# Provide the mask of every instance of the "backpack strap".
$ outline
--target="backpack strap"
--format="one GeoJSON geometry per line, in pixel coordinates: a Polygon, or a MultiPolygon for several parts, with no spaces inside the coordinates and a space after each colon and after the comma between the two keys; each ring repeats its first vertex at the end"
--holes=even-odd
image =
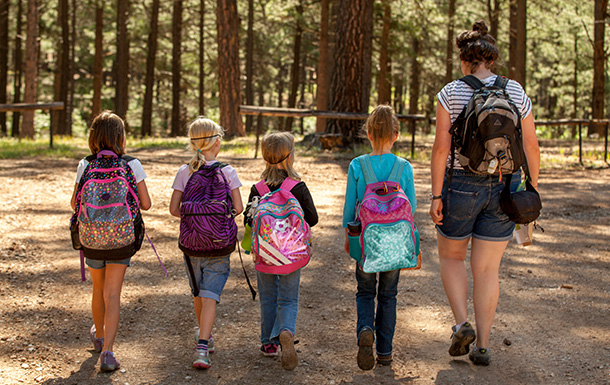
{"type": "Polygon", "coordinates": [[[467,75],[459,79],[461,81],[465,83],[472,88],[472,89],[477,90],[485,86],[481,81],[480,79],[473,75],[467,75]]]}
{"type": "Polygon", "coordinates": [[[360,158],[360,162],[366,184],[369,185],[367,184],[377,183],[378,181],[375,174],[370,161],[370,157],[367,153],[366,155],[362,155],[360,158]]]}
{"type": "Polygon", "coordinates": [[[228,164],[220,162],[216,162],[211,165],[206,165],[204,161],[204,165],[203,163],[198,170],[199,171],[207,167],[208,168],[214,169],[217,168],[221,169],[227,166],[228,166],[228,164]]]}
{"type": "Polygon", "coordinates": [[[287,191],[290,191],[300,182],[287,177],[283,182],[279,189],[287,191]]]}
{"type": "Polygon", "coordinates": [[[389,176],[388,181],[396,182],[396,183],[400,184],[400,180],[402,176],[406,162],[405,160],[397,156],[394,163],[393,167],[389,176]]]}
{"type": "Polygon", "coordinates": [[[494,82],[493,86],[496,87],[503,89],[506,89],[506,87],[508,83],[508,78],[498,75],[497,76],[494,82]]]}
{"type": "Polygon", "coordinates": [[[270,193],[270,190],[264,179],[255,184],[255,187],[261,197],[265,195],[266,194],[270,193]]]}
{"type": "Polygon", "coordinates": [[[97,158],[100,158],[104,156],[110,156],[115,158],[119,158],[117,154],[112,151],[108,150],[103,150],[97,153],[97,158]]]}

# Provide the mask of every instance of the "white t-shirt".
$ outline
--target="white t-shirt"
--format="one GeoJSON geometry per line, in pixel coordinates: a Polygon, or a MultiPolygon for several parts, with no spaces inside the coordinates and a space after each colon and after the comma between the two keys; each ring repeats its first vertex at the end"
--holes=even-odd
{"type": "MultiPolygon", "coordinates": [[[[128,162],[128,166],[133,170],[134,176],[136,180],[136,184],[140,182],[146,178],[146,175],[142,166],[138,159],[134,159],[128,162]]],[[[89,163],[84,157],[78,164],[77,173],[75,181],[76,185],[79,183],[85,169],[89,163]]]]}
{"type": "MultiPolygon", "coordinates": [[[[188,164],[183,164],[179,169],[172,185],[172,189],[179,191],[184,192],[185,187],[192,174],[191,173],[188,164]]],[[[228,165],[220,169],[225,176],[229,184],[229,188],[233,190],[242,186],[235,169],[230,165],[228,165]]],[[[213,160],[207,161],[204,163],[208,166],[218,162],[217,160],[213,160]]]]}

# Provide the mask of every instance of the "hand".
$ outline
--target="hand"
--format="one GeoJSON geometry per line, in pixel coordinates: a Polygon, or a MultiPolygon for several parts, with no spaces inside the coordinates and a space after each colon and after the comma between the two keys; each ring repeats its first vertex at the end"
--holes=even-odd
{"type": "Polygon", "coordinates": [[[349,249],[349,240],[347,235],[346,233],[345,240],[344,249],[347,254],[349,254],[350,250],[349,249]]]}
{"type": "Polygon", "coordinates": [[[442,225],[443,214],[442,213],[443,206],[442,199],[435,199],[431,201],[431,204],[429,213],[433,222],[437,225],[442,225]]]}

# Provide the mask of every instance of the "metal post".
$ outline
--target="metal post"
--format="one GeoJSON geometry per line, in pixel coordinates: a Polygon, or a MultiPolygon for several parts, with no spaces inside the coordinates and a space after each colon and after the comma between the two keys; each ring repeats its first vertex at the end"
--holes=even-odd
{"type": "Polygon", "coordinates": [[[415,159],[414,158],[414,156],[415,148],[414,150],[415,144],[414,146],[415,138],[416,124],[414,119],[412,119],[410,120],[411,130],[411,160],[415,159]]]}
{"type": "Polygon", "coordinates": [[[610,121],[607,121],[605,127],[605,145],[604,158],[604,162],[609,163],[607,162],[608,146],[608,133],[609,129],[610,121]]]}
{"type": "MultiPolygon", "coordinates": [[[[51,149],[53,148],[53,125],[51,119],[50,121],[49,130],[50,140],[49,144],[51,149]]],[[[49,109],[49,113],[51,116],[51,112],[49,109]]]]}
{"type": "Polygon", "coordinates": [[[582,123],[579,123],[578,125],[578,129],[579,147],[579,162],[582,166],[583,165],[582,156],[582,123]]]}

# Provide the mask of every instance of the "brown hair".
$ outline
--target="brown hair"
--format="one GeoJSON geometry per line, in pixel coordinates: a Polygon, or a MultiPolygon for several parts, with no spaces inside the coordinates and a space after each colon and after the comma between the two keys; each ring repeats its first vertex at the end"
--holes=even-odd
{"type": "Polygon", "coordinates": [[[215,145],[218,140],[221,140],[224,135],[224,131],[221,126],[220,126],[213,121],[202,116],[199,116],[190,124],[188,132],[190,139],[188,148],[195,152],[189,163],[189,169],[191,173],[196,172],[205,162],[205,158],[201,151],[208,151],[215,145]]]}
{"type": "Polygon", "coordinates": [[[261,145],[262,156],[266,162],[266,167],[261,176],[261,178],[265,180],[267,185],[276,185],[282,183],[286,177],[299,181],[300,177],[293,168],[293,163],[290,159],[291,155],[294,156],[294,138],[292,134],[288,132],[273,132],[265,135],[262,140],[261,145]]]}
{"type": "Polygon", "coordinates": [[[384,104],[376,107],[370,114],[365,123],[365,130],[370,136],[371,141],[374,147],[382,147],[386,142],[390,142],[399,131],[400,128],[398,120],[393,109],[390,105],[384,104]]]}
{"type": "Polygon", "coordinates": [[[496,46],[496,39],[492,36],[488,34],[488,28],[483,20],[479,20],[473,24],[472,30],[461,32],[456,39],[456,44],[460,52],[460,59],[469,64],[472,73],[481,63],[485,63],[487,68],[491,69],[493,63],[500,59],[498,49],[496,46]]]}
{"type": "Polygon", "coordinates": [[[103,150],[109,150],[115,153],[120,157],[125,153],[125,128],[123,120],[117,115],[110,111],[105,110],[95,117],[91,125],[88,142],[91,153],[95,155],[103,150]]]}

